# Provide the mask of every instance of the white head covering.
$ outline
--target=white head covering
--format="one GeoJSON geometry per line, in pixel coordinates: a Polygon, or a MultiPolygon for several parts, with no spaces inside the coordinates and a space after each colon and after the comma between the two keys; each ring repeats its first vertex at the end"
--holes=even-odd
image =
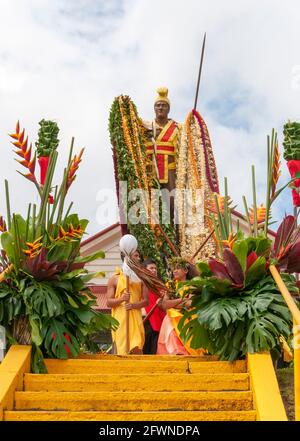
{"type": "Polygon", "coordinates": [[[124,275],[129,277],[133,282],[138,282],[142,281],[139,278],[132,269],[128,266],[127,261],[128,257],[134,252],[137,250],[138,244],[137,240],[136,239],[133,235],[127,234],[120,239],[119,245],[121,252],[125,253],[125,258],[122,267],[122,271],[124,275]]]}

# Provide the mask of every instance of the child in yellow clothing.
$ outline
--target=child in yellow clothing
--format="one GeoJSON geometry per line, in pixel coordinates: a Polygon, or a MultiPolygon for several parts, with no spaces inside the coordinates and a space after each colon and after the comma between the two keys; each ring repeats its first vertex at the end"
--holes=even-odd
{"type": "MultiPolygon", "coordinates": [[[[126,276],[119,268],[108,281],[107,302],[107,306],[112,308],[112,316],[119,322],[119,326],[117,330],[112,332],[112,338],[117,355],[126,355],[126,340],[127,336],[126,329],[126,314],[129,310],[129,353],[141,354],[145,338],[141,309],[148,305],[148,288],[140,281],[134,281],[129,278],[129,294],[126,290],[126,276]]],[[[140,256],[138,250],[131,254],[132,260],[140,261],[140,256]]]]}

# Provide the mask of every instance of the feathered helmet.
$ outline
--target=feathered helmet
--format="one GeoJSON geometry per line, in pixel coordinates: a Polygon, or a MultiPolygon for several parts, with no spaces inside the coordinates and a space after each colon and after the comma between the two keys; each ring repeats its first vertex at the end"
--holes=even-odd
{"type": "Polygon", "coordinates": [[[168,88],[164,87],[161,87],[157,89],[158,96],[156,98],[154,104],[155,104],[162,101],[168,103],[168,104],[170,108],[170,102],[168,96],[168,88]]]}

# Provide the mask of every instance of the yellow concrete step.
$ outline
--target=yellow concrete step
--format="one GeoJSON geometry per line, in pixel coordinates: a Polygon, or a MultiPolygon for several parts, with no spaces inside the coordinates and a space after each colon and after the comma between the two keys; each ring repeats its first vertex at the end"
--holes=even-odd
{"type": "Polygon", "coordinates": [[[32,409],[41,410],[74,410],[79,411],[83,410],[90,411],[152,411],[175,410],[187,410],[191,411],[198,410],[253,410],[253,401],[252,392],[247,391],[227,392],[128,392],[47,392],[43,391],[39,392],[17,392],[15,394],[15,410],[28,410],[32,409]]]}
{"type": "Polygon", "coordinates": [[[216,373],[247,373],[247,365],[245,360],[238,360],[232,363],[225,361],[213,361],[205,363],[189,362],[189,372],[193,374],[206,372],[211,374],[216,373]]]}
{"type": "Polygon", "coordinates": [[[91,421],[256,421],[256,412],[252,410],[248,411],[189,411],[149,412],[96,412],[57,411],[4,411],[4,421],[91,421]]]}
{"type": "Polygon", "coordinates": [[[165,361],[193,361],[197,362],[210,361],[218,361],[218,357],[214,355],[193,356],[191,355],[186,356],[180,355],[149,355],[145,354],[141,355],[121,355],[103,354],[99,353],[95,354],[82,353],[78,355],[77,359],[105,360],[126,360],[124,359],[133,360],[142,360],[165,361]]]}
{"type": "Polygon", "coordinates": [[[129,360],[125,359],[119,360],[103,360],[77,359],[62,360],[50,359],[46,359],[45,362],[49,373],[67,373],[76,374],[85,373],[106,374],[133,373],[147,374],[160,372],[171,373],[179,372],[183,373],[188,371],[188,362],[186,361],[175,362],[165,361],[161,361],[129,360]]]}
{"type": "Polygon", "coordinates": [[[46,359],[45,362],[49,373],[54,374],[58,373],[63,374],[67,373],[74,374],[86,373],[103,374],[135,373],[147,374],[153,373],[182,373],[186,372],[199,373],[224,373],[234,372],[246,373],[246,363],[243,359],[233,363],[225,361],[196,362],[184,360],[176,362],[172,361],[138,360],[120,359],[122,360],[102,360],[80,359],[59,360],[53,359],[46,359]]]}
{"type": "Polygon", "coordinates": [[[155,375],[133,374],[121,374],[49,374],[45,375],[39,374],[25,374],[24,379],[24,391],[31,391],[99,391],[151,391],[155,392],[164,391],[200,391],[213,390],[217,391],[234,390],[249,390],[249,373],[243,373],[205,374],[190,374],[186,373],[182,374],[173,373],[172,375],[161,373],[155,375]]]}

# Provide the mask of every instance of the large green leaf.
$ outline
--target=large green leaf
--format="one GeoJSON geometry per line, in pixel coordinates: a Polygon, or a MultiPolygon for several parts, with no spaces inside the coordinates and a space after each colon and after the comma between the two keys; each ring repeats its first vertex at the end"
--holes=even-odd
{"type": "MultiPolygon", "coordinates": [[[[14,218],[16,225],[17,223],[18,232],[21,238],[25,241],[26,232],[27,228],[27,222],[22,216],[18,214],[14,214],[14,218]]],[[[12,223],[11,231],[13,236],[15,236],[15,232],[16,234],[14,223],[12,223]]]]}
{"type": "Polygon", "coordinates": [[[56,241],[50,248],[47,255],[47,260],[51,262],[57,262],[64,261],[68,260],[71,254],[73,247],[72,248],[72,243],[68,242],[66,242],[56,241]]]}
{"type": "Polygon", "coordinates": [[[79,256],[75,259],[75,263],[86,263],[91,262],[98,259],[102,259],[105,258],[105,254],[104,251],[101,250],[87,256],[79,256]]]}
{"type": "Polygon", "coordinates": [[[251,266],[247,272],[246,274],[245,285],[246,287],[257,281],[257,280],[261,278],[265,275],[266,271],[266,259],[261,256],[257,258],[257,259],[251,266]]]}
{"type": "Polygon", "coordinates": [[[42,338],[40,332],[39,326],[37,321],[35,320],[30,316],[29,315],[29,320],[31,328],[31,335],[32,341],[36,346],[40,346],[42,342],[42,338]]]}
{"type": "Polygon", "coordinates": [[[44,282],[35,284],[25,289],[24,294],[24,301],[27,307],[28,312],[36,313],[39,317],[50,318],[63,314],[65,310],[63,302],[61,298],[52,287],[49,283],[44,282]]]}
{"type": "Polygon", "coordinates": [[[3,285],[2,287],[0,284],[0,299],[6,297],[13,294],[12,293],[12,292],[7,285],[3,285]]]}
{"type": "Polygon", "coordinates": [[[43,354],[40,348],[34,344],[32,344],[32,348],[31,367],[31,371],[35,373],[46,374],[48,373],[47,368],[44,361],[43,354]]]}
{"type": "Polygon", "coordinates": [[[233,244],[233,246],[232,251],[237,258],[241,266],[244,273],[245,273],[247,264],[247,262],[248,246],[246,241],[244,240],[240,241],[238,241],[233,244]]]}
{"type": "Polygon", "coordinates": [[[14,263],[15,253],[14,247],[15,247],[14,237],[13,237],[12,233],[7,231],[8,232],[3,232],[1,235],[1,242],[3,250],[5,251],[9,259],[12,263],[14,263]]]}
{"type": "Polygon", "coordinates": [[[196,265],[200,273],[201,277],[208,277],[212,275],[212,271],[210,270],[209,265],[205,262],[201,261],[196,264],[196,265]]]}
{"type": "Polygon", "coordinates": [[[93,279],[98,278],[103,278],[105,277],[105,273],[103,272],[93,272],[86,275],[84,275],[80,277],[81,279],[85,284],[89,282],[93,279]]]}
{"type": "Polygon", "coordinates": [[[56,319],[51,319],[48,324],[46,331],[45,340],[45,347],[49,356],[54,356],[60,359],[67,359],[68,355],[66,347],[68,347],[73,357],[77,357],[80,349],[76,338],[72,332],[66,326],[64,322],[56,319]],[[65,337],[69,335],[70,341],[65,337]]]}
{"type": "Polygon", "coordinates": [[[262,239],[261,237],[257,244],[256,249],[255,251],[258,256],[265,256],[270,251],[271,245],[271,240],[264,237],[262,239]]]}
{"type": "Polygon", "coordinates": [[[66,294],[68,300],[70,305],[74,308],[77,308],[75,309],[79,308],[79,306],[75,301],[70,295],[66,294]]]}
{"type": "Polygon", "coordinates": [[[60,276],[60,280],[68,280],[87,272],[88,271],[83,268],[82,269],[78,269],[70,272],[61,274],[60,276]]]}
{"type": "Polygon", "coordinates": [[[239,299],[225,297],[223,298],[215,299],[205,306],[200,310],[198,316],[200,324],[206,327],[212,331],[215,331],[225,326],[226,328],[230,323],[240,319],[239,312],[237,307],[240,301],[239,299]]]}

